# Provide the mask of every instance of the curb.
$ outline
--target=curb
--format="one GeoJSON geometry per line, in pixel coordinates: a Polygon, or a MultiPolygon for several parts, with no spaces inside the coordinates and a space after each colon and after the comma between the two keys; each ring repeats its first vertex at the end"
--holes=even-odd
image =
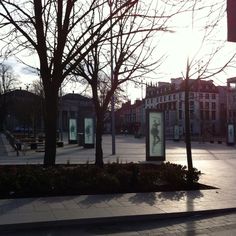
{"type": "Polygon", "coordinates": [[[82,225],[86,225],[109,224],[120,223],[137,222],[141,222],[153,220],[160,220],[177,218],[186,217],[190,217],[206,215],[219,214],[228,214],[236,212],[236,206],[231,208],[217,209],[205,210],[185,212],[169,213],[164,213],[140,215],[122,216],[103,217],[97,218],[72,219],[64,220],[58,220],[48,221],[36,222],[22,223],[12,224],[0,225],[0,232],[11,232],[17,230],[43,229],[59,227],[77,226],[82,225]]]}

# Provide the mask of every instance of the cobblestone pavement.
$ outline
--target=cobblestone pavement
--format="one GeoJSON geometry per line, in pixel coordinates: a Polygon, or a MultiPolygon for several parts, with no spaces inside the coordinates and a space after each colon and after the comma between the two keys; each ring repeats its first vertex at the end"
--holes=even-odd
{"type": "Polygon", "coordinates": [[[170,219],[157,220],[147,221],[141,222],[123,223],[100,225],[89,225],[76,227],[68,226],[63,228],[49,229],[37,229],[13,232],[5,232],[3,236],[32,236],[30,235],[39,236],[74,236],[81,235],[85,236],[100,235],[123,236],[177,236],[175,235],[184,236],[204,235],[219,236],[231,236],[236,235],[236,212],[225,214],[219,214],[197,215],[190,217],[182,217],[170,219]]]}

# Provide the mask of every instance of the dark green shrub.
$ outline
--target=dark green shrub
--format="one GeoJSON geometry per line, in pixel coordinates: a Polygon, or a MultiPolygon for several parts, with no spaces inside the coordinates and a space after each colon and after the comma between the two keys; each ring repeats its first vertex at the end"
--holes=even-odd
{"type": "Polygon", "coordinates": [[[115,174],[116,178],[118,179],[120,187],[119,185],[120,192],[121,191],[129,191],[133,188],[131,178],[132,176],[132,172],[124,168],[120,168],[120,170],[119,168],[115,174]]]}
{"type": "Polygon", "coordinates": [[[102,193],[106,192],[111,193],[120,189],[120,183],[118,179],[115,175],[111,175],[108,173],[101,171],[102,172],[98,173],[97,172],[96,179],[94,179],[95,182],[93,184],[93,190],[95,190],[95,192],[102,192],[102,193]]]}
{"type": "Polygon", "coordinates": [[[148,167],[139,171],[141,172],[140,173],[138,177],[138,185],[141,186],[142,186],[143,190],[146,191],[153,189],[157,189],[156,188],[160,182],[159,170],[157,170],[154,168],[148,168],[148,167]]]}
{"type": "MultiPolygon", "coordinates": [[[[186,185],[188,182],[189,173],[186,166],[179,165],[177,164],[173,164],[168,162],[160,166],[160,177],[163,181],[167,181],[173,187],[178,187],[186,185]]],[[[197,183],[201,174],[202,173],[195,168],[194,167],[192,175],[193,177],[193,183],[197,183]]]]}
{"type": "MultiPolygon", "coordinates": [[[[99,168],[94,165],[58,165],[49,168],[45,168],[41,165],[9,166],[0,166],[0,197],[22,197],[45,196],[57,195],[90,194],[128,192],[154,191],[163,190],[162,185],[168,186],[167,190],[173,190],[187,187],[186,186],[189,175],[188,169],[184,166],[168,163],[160,165],[142,164],[133,164],[135,163],[123,164],[114,163],[105,165],[104,168],[99,168]]],[[[201,172],[194,168],[192,174],[193,182],[196,183],[199,179],[201,172]]]]}

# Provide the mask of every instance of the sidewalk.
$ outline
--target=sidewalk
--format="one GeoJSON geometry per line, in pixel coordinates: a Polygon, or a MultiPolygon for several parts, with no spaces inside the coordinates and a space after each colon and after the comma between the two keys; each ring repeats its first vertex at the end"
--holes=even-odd
{"type": "MultiPolygon", "coordinates": [[[[109,223],[119,221],[135,221],[153,219],[161,219],[169,217],[176,217],[185,215],[202,214],[206,212],[211,212],[218,211],[222,212],[231,211],[236,211],[236,204],[235,165],[234,160],[229,160],[229,165],[225,166],[220,162],[215,161],[215,166],[207,166],[203,160],[197,164],[205,169],[204,184],[214,185],[212,181],[218,178],[217,185],[218,189],[194,191],[161,192],[155,193],[136,193],[120,194],[98,195],[90,195],[42,198],[6,199],[0,200],[0,230],[10,230],[14,229],[50,226],[50,227],[74,224],[109,223]],[[218,173],[220,169],[223,173],[218,173]]],[[[0,135],[0,154],[6,154],[4,137],[0,135]]]]}

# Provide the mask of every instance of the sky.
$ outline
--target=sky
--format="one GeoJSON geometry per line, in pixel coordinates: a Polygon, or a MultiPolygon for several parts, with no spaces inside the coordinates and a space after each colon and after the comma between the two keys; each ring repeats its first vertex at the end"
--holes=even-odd
{"type": "MultiPolygon", "coordinates": [[[[171,78],[181,77],[185,73],[186,63],[188,56],[190,60],[199,47],[203,35],[199,32],[200,25],[204,25],[202,18],[207,13],[197,14],[194,19],[194,23],[191,25],[192,15],[188,14],[183,14],[175,18],[173,25],[177,26],[174,33],[167,33],[159,38],[153,39],[159,42],[154,52],[158,55],[164,54],[166,58],[164,62],[159,69],[149,76],[153,79],[148,79],[145,81],[153,81],[153,83],[160,81],[165,81],[169,82],[171,78]]],[[[212,43],[219,42],[225,42],[225,47],[220,56],[215,58],[215,65],[219,65],[224,64],[224,61],[234,52],[236,52],[236,43],[227,42],[227,30],[226,15],[225,13],[223,20],[218,24],[217,29],[213,34],[212,43]]],[[[33,80],[37,80],[39,76],[33,73],[23,65],[17,62],[15,58],[9,58],[8,63],[13,66],[14,71],[22,82],[20,86],[24,89],[31,84],[33,80]]],[[[136,99],[145,98],[145,86],[137,88],[129,83],[123,86],[126,94],[133,103],[136,99]]],[[[226,71],[226,73],[221,74],[213,78],[215,85],[226,85],[227,78],[236,76],[236,68],[231,68],[226,71]]],[[[23,60],[30,63],[33,66],[37,67],[38,63],[37,58],[29,57],[22,55],[23,60]]],[[[79,92],[78,85],[77,89],[74,85],[67,85],[66,92],[79,92]]],[[[207,47],[202,47],[201,54],[207,52],[207,47]]],[[[214,0],[205,0],[205,4],[210,4],[214,0]]],[[[223,0],[215,0],[219,2],[223,0]]],[[[197,59],[201,61],[198,56],[197,59]]]]}

